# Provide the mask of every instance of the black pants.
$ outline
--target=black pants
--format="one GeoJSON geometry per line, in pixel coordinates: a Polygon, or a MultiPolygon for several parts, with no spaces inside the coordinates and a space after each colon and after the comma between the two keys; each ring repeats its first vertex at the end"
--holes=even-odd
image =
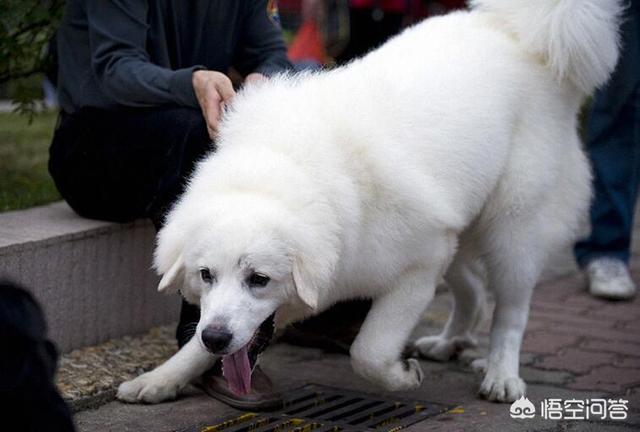
{"type": "MultiPolygon", "coordinates": [[[[194,109],[178,107],[162,107],[158,108],[107,110],[85,108],[72,115],[61,113],[50,150],[49,170],[61,195],[78,214],[88,218],[120,222],[126,222],[141,218],[150,218],[157,230],[162,227],[165,215],[182,191],[187,177],[191,172],[196,161],[215,148],[208,135],[205,122],[200,111],[194,109]]],[[[183,301],[177,333],[178,342],[181,347],[193,336],[195,326],[190,324],[199,320],[200,312],[198,308],[183,301]]]]}
{"type": "Polygon", "coordinates": [[[374,10],[367,8],[350,8],[349,14],[350,28],[350,38],[347,45],[342,52],[337,56],[336,60],[339,64],[343,64],[355,58],[360,57],[383,44],[391,37],[400,32],[402,26],[403,14],[392,12],[385,12],[378,20],[374,16],[374,10]]]}

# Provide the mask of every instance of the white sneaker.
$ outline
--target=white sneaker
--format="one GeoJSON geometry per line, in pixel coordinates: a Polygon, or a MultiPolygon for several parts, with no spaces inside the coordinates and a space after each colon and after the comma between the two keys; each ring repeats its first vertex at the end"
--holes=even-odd
{"type": "Polygon", "coordinates": [[[592,260],[587,266],[586,271],[589,283],[589,291],[593,296],[611,299],[622,300],[632,298],[636,292],[636,286],[630,276],[628,266],[622,261],[618,259],[604,257],[592,260]]]}

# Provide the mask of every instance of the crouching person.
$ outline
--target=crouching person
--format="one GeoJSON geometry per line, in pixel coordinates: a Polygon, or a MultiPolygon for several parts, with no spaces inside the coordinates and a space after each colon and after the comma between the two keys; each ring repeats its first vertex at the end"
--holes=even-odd
{"type": "MultiPolygon", "coordinates": [[[[69,0],[57,36],[59,101],[62,109],[50,151],[49,170],[62,196],[77,213],[84,217],[120,222],[143,218],[150,218],[158,230],[162,227],[165,213],[179,196],[196,161],[215,148],[214,139],[223,108],[234,96],[234,88],[227,74],[232,67],[248,81],[257,80],[290,68],[273,1],[258,1],[156,2],[133,0],[69,0]]],[[[268,378],[257,369],[252,392],[240,397],[229,391],[218,368],[203,374],[202,386],[209,394],[237,407],[256,409],[270,406],[279,401],[268,378]]],[[[199,308],[183,302],[177,334],[179,347],[185,345],[192,336],[199,317],[199,308]]],[[[123,395],[123,400],[155,402],[154,395],[141,393],[136,395],[123,395]]]]}

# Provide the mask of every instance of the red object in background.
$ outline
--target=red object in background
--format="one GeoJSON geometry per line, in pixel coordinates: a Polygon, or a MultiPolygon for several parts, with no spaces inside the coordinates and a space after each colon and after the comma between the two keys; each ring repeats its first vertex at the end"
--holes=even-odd
{"type": "Polygon", "coordinates": [[[322,64],[326,63],[327,55],[324,46],[319,28],[315,20],[309,20],[301,25],[294,39],[291,43],[288,49],[288,56],[293,61],[307,61],[312,60],[322,64]]]}

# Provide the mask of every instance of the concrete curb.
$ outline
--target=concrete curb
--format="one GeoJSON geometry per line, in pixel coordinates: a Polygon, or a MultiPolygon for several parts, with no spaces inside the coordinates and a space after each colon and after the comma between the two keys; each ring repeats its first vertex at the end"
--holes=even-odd
{"type": "Polygon", "coordinates": [[[157,278],[150,267],[155,233],[151,225],[142,221],[126,224],[117,224],[80,218],[63,202],[30,209],[0,214],[0,276],[18,282],[30,290],[42,305],[48,320],[50,336],[63,352],[83,346],[94,345],[112,338],[143,332],[154,326],[176,321],[179,302],[175,296],[162,296],[156,292],[157,278]]]}

